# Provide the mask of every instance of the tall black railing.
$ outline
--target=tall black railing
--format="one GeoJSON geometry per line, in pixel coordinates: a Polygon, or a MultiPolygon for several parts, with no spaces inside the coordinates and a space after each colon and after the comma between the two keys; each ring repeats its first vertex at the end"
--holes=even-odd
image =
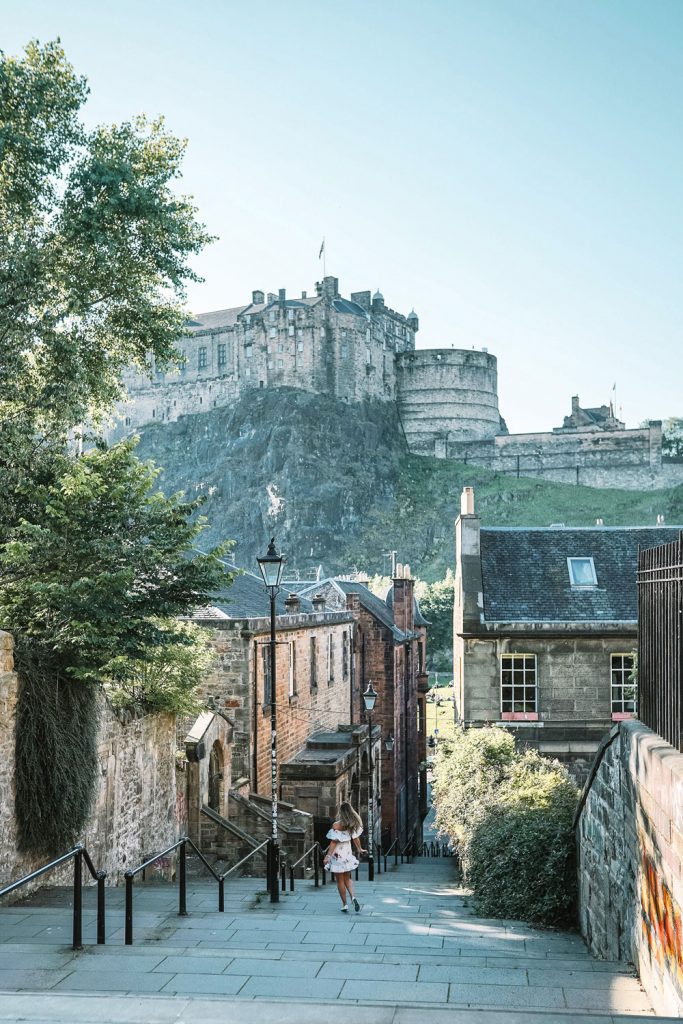
{"type": "Polygon", "coordinates": [[[638,654],[637,677],[639,697],[639,717],[645,724],[678,750],[683,752],[683,709],[681,689],[683,684],[683,532],[676,541],[639,551],[638,572],[638,654]]]}
{"type": "Polygon", "coordinates": [[[47,873],[73,860],[73,910],[72,949],[77,950],[83,948],[82,931],[82,894],[83,862],[97,883],[97,944],[105,944],[106,938],[105,911],[105,886],[106,872],[95,868],[87,851],[82,844],[78,844],[68,852],[18,880],[0,889],[0,898],[12,893],[47,873]]]}

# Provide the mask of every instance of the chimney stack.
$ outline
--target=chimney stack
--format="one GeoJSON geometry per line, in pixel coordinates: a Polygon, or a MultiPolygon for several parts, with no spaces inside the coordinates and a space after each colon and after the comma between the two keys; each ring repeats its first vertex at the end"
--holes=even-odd
{"type": "Polygon", "coordinates": [[[325,611],[326,602],[324,597],[321,593],[316,593],[313,597],[311,602],[313,607],[314,611],[319,613],[325,611]]]}
{"type": "Polygon", "coordinates": [[[474,515],[474,488],[470,486],[468,487],[464,487],[461,496],[461,504],[460,515],[474,515]]]}
{"type": "Polygon", "coordinates": [[[301,604],[300,599],[298,594],[294,592],[290,592],[284,603],[286,608],[287,614],[297,614],[300,610],[301,604]]]}

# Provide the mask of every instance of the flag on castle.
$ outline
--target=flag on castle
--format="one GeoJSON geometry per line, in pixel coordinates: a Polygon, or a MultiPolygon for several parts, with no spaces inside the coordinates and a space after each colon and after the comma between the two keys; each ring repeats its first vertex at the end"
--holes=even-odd
{"type": "Polygon", "coordinates": [[[321,259],[324,253],[325,249],[325,238],[323,238],[320,248],[319,253],[319,259],[321,259]]]}

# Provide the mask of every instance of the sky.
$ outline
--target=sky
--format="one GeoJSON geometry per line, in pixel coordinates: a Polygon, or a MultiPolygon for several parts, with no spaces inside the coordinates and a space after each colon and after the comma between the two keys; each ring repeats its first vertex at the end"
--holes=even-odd
{"type": "Polygon", "coordinates": [[[590,408],[610,401],[616,383],[616,406],[628,426],[683,413],[683,0],[326,0],[117,0],[107,5],[81,0],[1,0],[0,49],[15,55],[30,38],[61,39],[70,60],[92,89],[85,113],[88,124],[125,120],[138,113],[165,115],[169,129],[189,140],[181,190],[194,196],[200,218],[218,239],[194,261],[204,281],[188,289],[194,313],[247,304],[254,289],[309,293],[323,272],[318,250],[325,237],[327,273],[339,277],[341,293],[380,288],[388,306],[406,314],[414,307],[421,319],[417,347],[487,348],[498,357],[500,409],[512,432],[544,430],[560,425],[575,393],[590,408]]]}

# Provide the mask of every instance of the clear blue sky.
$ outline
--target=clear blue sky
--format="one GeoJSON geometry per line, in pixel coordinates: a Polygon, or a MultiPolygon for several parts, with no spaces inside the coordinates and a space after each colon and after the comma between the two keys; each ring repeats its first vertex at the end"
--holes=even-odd
{"type": "Polygon", "coordinates": [[[317,257],[323,234],[328,243],[327,271],[339,277],[342,292],[380,287],[388,304],[406,313],[414,306],[421,318],[420,346],[488,347],[499,359],[500,406],[512,431],[547,429],[559,424],[576,392],[586,406],[609,401],[613,382],[628,426],[647,418],[683,415],[683,0],[250,0],[118,0],[106,5],[83,0],[19,0],[3,10],[0,46],[17,53],[29,38],[61,38],[72,62],[90,81],[89,121],[121,120],[137,112],[166,115],[170,128],[190,139],[183,188],[195,196],[203,220],[220,239],[196,261],[205,283],[190,290],[195,312],[247,303],[253,288],[311,290],[322,269],[317,257]]]}

